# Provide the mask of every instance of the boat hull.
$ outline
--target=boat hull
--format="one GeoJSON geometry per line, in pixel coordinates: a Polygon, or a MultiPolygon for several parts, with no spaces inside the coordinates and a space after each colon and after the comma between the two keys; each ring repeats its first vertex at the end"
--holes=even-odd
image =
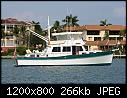
{"type": "Polygon", "coordinates": [[[70,56],[55,57],[39,58],[23,57],[21,57],[17,58],[17,65],[29,65],[27,66],[31,65],[29,66],[35,65],[39,65],[43,66],[48,65],[57,65],[55,66],[60,65],[95,65],[110,64],[112,63],[113,53],[111,52],[105,52],[101,53],[101,52],[99,53],[87,54],[72,56],[74,55],[70,56]]]}

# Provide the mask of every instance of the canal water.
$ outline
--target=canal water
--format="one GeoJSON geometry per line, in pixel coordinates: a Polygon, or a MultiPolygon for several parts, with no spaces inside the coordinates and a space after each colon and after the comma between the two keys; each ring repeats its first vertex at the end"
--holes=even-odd
{"type": "Polygon", "coordinates": [[[111,65],[97,66],[33,66],[19,67],[15,67],[16,62],[12,59],[1,59],[1,83],[4,84],[43,84],[125,84],[126,80],[126,62],[125,64],[126,59],[124,58],[115,58],[114,57],[113,62],[111,65]]]}

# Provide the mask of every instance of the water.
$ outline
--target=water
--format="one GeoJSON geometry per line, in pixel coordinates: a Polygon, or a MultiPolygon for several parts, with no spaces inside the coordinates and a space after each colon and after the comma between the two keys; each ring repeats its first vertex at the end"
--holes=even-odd
{"type": "Polygon", "coordinates": [[[120,58],[115,58],[114,60],[113,58],[113,62],[111,65],[99,66],[35,66],[19,67],[15,67],[14,64],[16,64],[14,60],[12,59],[2,59],[1,66],[1,71],[2,69],[1,76],[1,83],[4,84],[25,84],[45,84],[69,84],[67,83],[76,84],[125,84],[126,82],[126,73],[125,60],[124,58],[118,59],[120,58]]]}

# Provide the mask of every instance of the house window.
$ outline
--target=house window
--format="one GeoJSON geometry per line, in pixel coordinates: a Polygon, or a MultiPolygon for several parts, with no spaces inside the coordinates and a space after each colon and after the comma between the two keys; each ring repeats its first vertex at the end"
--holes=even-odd
{"type": "Polygon", "coordinates": [[[99,32],[101,31],[97,30],[89,30],[88,32],[87,30],[87,35],[99,35],[99,32]]]}
{"type": "Polygon", "coordinates": [[[119,32],[121,31],[109,31],[109,35],[119,35],[119,32]]]}
{"type": "Polygon", "coordinates": [[[61,48],[59,47],[53,47],[52,52],[60,52],[61,50],[61,48]]]}
{"type": "Polygon", "coordinates": [[[71,47],[63,47],[63,52],[70,52],[71,51],[71,47]]]}
{"type": "Polygon", "coordinates": [[[81,46],[76,46],[76,50],[79,51],[83,51],[83,50],[81,46]]]}
{"type": "Polygon", "coordinates": [[[7,46],[15,46],[15,45],[13,40],[7,40],[6,43],[7,46]]]}
{"type": "Polygon", "coordinates": [[[101,37],[94,37],[94,41],[101,41],[101,37]]]}
{"type": "Polygon", "coordinates": [[[7,30],[13,30],[13,28],[14,30],[13,25],[8,25],[7,28],[7,30]]]}
{"type": "Polygon", "coordinates": [[[109,40],[116,40],[116,37],[109,37],[109,40]]]}
{"type": "Polygon", "coordinates": [[[123,40],[123,37],[118,37],[117,40],[119,40],[119,41],[123,40]]]}
{"type": "Polygon", "coordinates": [[[5,46],[5,41],[3,40],[1,40],[1,46],[5,46]]]}

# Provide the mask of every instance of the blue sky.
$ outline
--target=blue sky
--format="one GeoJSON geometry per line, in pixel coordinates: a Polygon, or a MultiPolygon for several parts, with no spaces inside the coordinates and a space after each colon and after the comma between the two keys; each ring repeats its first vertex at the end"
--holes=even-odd
{"type": "Polygon", "coordinates": [[[74,16],[78,16],[79,22],[77,22],[81,25],[86,25],[91,24],[89,25],[95,24],[99,24],[101,19],[102,20],[107,19],[109,23],[120,25],[125,25],[126,23],[126,2],[124,1],[2,1],[1,4],[1,17],[2,19],[9,18],[15,18],[19,20],[27,21],[31,21],[40,22],[41,27],[44,28],[47,26],[47,17],[50,16],[50,25],[51,25],[55,22],[53,21],[59,20],[63,25],[62,21],[65,17],[67,15],[71,14],[74,16]]]}

